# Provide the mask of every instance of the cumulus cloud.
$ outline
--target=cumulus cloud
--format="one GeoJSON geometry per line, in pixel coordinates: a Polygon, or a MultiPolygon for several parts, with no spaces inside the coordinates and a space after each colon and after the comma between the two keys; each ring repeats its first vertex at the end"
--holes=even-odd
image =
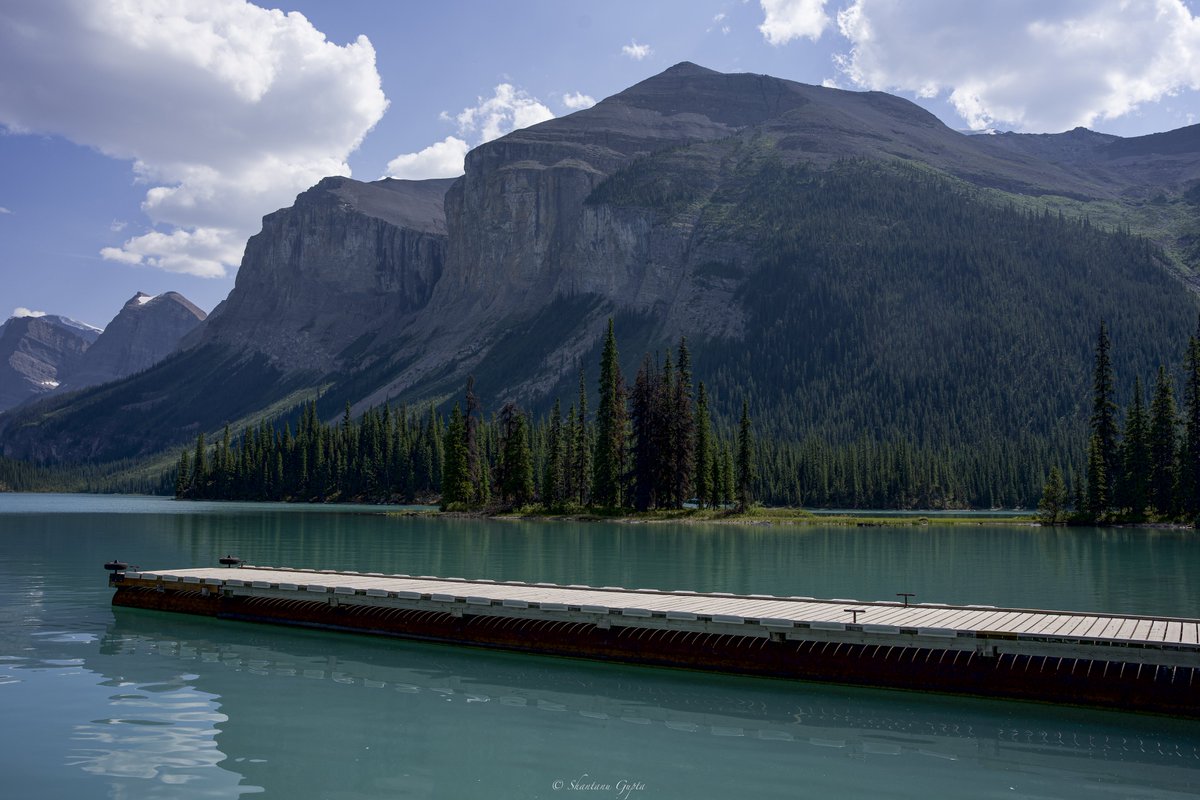
{"type": "Polygon", "coordinates": [[[202,277],[220,277],[224,275],[226,265],[238,263],[245,240],[229,237],[224,230],[210,227],[199,227],[191,230],[176,228],[166,233],[154,231],[129,239],[120,248],[108,247],[102,249],[100,254],[105,259],[132,265],[143,264],[170,272],[191,274],[202,277]]]}
{"type": "Polygon", "coordinates": [[[636,61],[640,61],[652,54],[653,50],[649,45],[636,43],[636,40],[631,40],[631,44],[622,46],[622,54],[636,61]]]}
{"type": "Polygon", "coordinates": [[[97,3],[90,0],[39,0],[9,5],[0,24],[0,74],[23,76],[21,80],[0,81],[0,124],[10,132],[55,134],[132,163],[136,180],[148,186],[142,207],[155,229],[101,252],[104,258],[197,275],[219,276],[238,263],[246,238],[258,228],[261,216],[290,203],[296,194],[326,175],[349,174],[346,159],[387,108],[370,43],[364,36],[343,47],[330,42],[300,14],[263,9],[240,0],[133,0],[121,3],[97,3]]]}
{"type": "Polygon", "coordinates": [[[764,21],[758,28],[768,43],[777,46],[785,44],[795,39],[806,37],[814,41],[818,40],[831,21],[824,8],[827,0],[759,0],[764,14],[764,21]]]}
{"type": "Polygon", "coordinates": [[[10,316],[18,318],[31,317],[42,317],[46,316],[46,312],[33,310],[23,307],[16,307],[10,316]]]}
{"type": "Polygon", "coordinates": [[[1029,131],[1058,131],[1116,118],[1185,89],[1200,89],[1200,21],[1181,0],[1151,0],[1135,3],[1119,0],[1010,0],[1002,4],[963,3],[959,0],[928,0],[900,5],[882,0],[856,0],[838,14],[838,29],[851,42],[851,50],[838,58],[843,75],[859,88],[908,91],[923,97],[945,96],[972,129],[1006,127],[1029,131]]]}
{"type": "Polygon", "coordinates": [[[554,118],[554,114],[536,98],[508,83],[496,85],[492,98],[479,98],[476,106],[466,108],[454,117],[461,135],[478,133],[479,143],[490,141],[513,130],[527,127],[554,118]]]}
{"type": "Polygon", "coordinates": [[[592,97],[586,94],[578,92],[568,93],[563,96],[563,104],[568,108],[575,110],[589,108],[595,105],[597,101],[592,97]]]}
{"type": "Polygon", "coordinates": [[[388,163],[386,177],[418,179],[441,177],[452,177],[463,174],[463,161],[469,149],[468,139],[474,140],[476,145],[490,141],[514,130],[527,127],[554,118],[554,112],[526,91],[508,83],[496,85],[492,97],[479,97],[476,104],[453,115],[443,111],[441,119],[455,123],[459,135],[449,137],[417,152],[399,155],[388,163]]]}
{"type": "Polygon", "coordinates": [[[433,144],[416,153],[403,154],[396,157],[388,163],[386,173],[388,177],[407,179],[419,179],[453,177],[463,174],[464,160],[469,148],[466,141],[454,136],[448,136],[443,140],[433,144]]]}

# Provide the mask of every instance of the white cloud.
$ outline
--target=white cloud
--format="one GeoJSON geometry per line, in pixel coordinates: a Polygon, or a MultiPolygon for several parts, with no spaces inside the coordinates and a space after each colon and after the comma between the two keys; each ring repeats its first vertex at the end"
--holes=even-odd
{"type": "Polygon", "coordinates": [[[200,226],[192,230],[176,228],[167,233],[154,231],[127,240],[121,248],[105,247],[100,252],[104,259],[132,265],[142,264],[175,273],[182,273],[205,277],[219,277],[225,274],[225,266],[238,261],[245,241],[233,230],[200,226]]]}
{"type": "Polygon", "coordinates": [[[772,45],[779,46],[798,38],[806,37],[814,41],[819,39],[831,20],[824,9],[827,0],[759,0],[764,14],[764,20],[759,29],[766,41],[772,45]]]}
{"type": "Polygon", "coordinates": [[[490,141],[513,130],[522,128],[554,118],[554,114],[536,98],[508,83],[496,85],[492,98],[478,98],[477,105],[464,109],[454,117],[461,135],[478,133],[480,143],[490,141]]]}
{"type": "Polygon", "coordinates": [[[128,226],[128,222],[121,220],[113,219],[109,226],[109,230],[114,233],[120,233],[128,226]]]}
{"type": "Polygon", "coordinates": [[[6,207],[0,206],[0,214],[5,214],[5,215],[14,213],[11,210],[6,207]]]}
{"type": "Polygon", "coordinates": [[[386,177],[420,180],[420,179],[454,177],[463,174],[464,160],[469,148],[467,141],[453,136],[448,136],[443,140],[433,144],[416,153],[398,155],[387,164],[386,177]]]}
{"type": "Polygon", "coordinates": [[[21,80],[0,81],[0,123],[10,132],[55,134],[132,163],[137,181],[149,186],[142,207],[157,230],[101,252],[104,258],[200,275],[219,276],[238,263],[246,238],[258,229],[261,216],[290,203],[295,195],[326,175],[349,174],[346,159],[386,109],[371,43],[364,36],[343,47],[331,43],[300,14],[263,9],[240,0],[137,0],[99,4],[90,0],[41,0],[7,5],[0,28],[0,75],[23,75],[21,80]]]}
{"type": "Polygon", "coordinates": [[[10,316],[18,318],[31,317],[42,317],[46,316],[46,312],[42,311],[36,311],[23,307],[16,307],[10,316]]]}
{"type": "Polygon", "coordinates": [[[451,136],[418,152],[399,155],[390,161],[387,168],[387,176],[412,178],[451,177],[463,174],[463,161],[469,149],[467,139],[474,139],[478,145],[515,130],[555,118],[554,112],[527,92],[508,83],[496,85],[491,98],[479,97],[475,106],[465,108],[455,116],[443,111],[439,116],[442,120],[455,122],[459,136],[451,136]]]}
{"type": "Polygon", "coordinates": [[[1200,89],[1200,22],[1182,0],[1151,0],[1135,3],[1124,0],[1010,0],[1002,4],[963,3],[959,0],[926,0],[901,6],[879,0],[857,0],[838,14],[838,26],[853,48],[838,59],[843,74],[859,88],[908,91],[923,97],[945,96],[971,128],[1009,127],[1029,131],[1058,131],[1116,118],[1185,89],[1200,89]]]}
{"type": "Polygon", "coordinates": [[[653,53],[652,49],[649,45],[643,44],[638,44],[635,40],[631,40],[631,44],[622,46],[622,54],[636,61],[641,61],[653,53]]]}
{"type": "Polygon", "coordinates": [[[586,94],[579,92],[565,94],[562,99],[565,106],[573,110],[577,110],[589,108],[595,105],[597,101],[592,97],[586,94]]]}

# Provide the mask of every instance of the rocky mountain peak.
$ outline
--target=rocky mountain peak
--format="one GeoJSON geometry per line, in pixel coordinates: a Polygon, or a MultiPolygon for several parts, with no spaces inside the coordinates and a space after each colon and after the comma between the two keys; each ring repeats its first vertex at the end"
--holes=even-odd
{"type": "Polygon", "coordinates": [[[206,317],[206,313],[177,292],[168,292],[155,296],[139,291],[131,298],[86,351],[75,368],[66,374],[61,390],[69,390],[109,382],[148,368],[159,362],[175,349],[183,337],[197,327],[206,317]]]}
{"type": "Polygon", "coordinates": [[[85,352],[100,335],[100,331],[92,326],[58,315],[12,317],[0,329],[0,411],[19,405],[31,399],[57,390],[80,365],[85,352]]]}

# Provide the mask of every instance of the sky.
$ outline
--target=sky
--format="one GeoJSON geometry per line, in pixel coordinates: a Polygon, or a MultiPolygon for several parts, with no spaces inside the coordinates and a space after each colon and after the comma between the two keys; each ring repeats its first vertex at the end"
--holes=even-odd
{"type": "Polygon", "coordinates": [[[360,179],[445,177],[460,174],[466,150],[517,128],[574,112],[684,60],[724,72],[751,72],[850,90],[887,90],[920,104],[955,129],[1055,133],[1079,126],[1134,137],[1200,122],[1200,0],[608,0],[598,3],[545,0],[390,2],[383,0],[296,0],[277,6],[240,0],[0,0],[0,317],[52,312],[103,327],[135,292],[179,291],[208,312],[231,291],[246,239],[261,229],[261,219],[328,174],[360,179]]]}

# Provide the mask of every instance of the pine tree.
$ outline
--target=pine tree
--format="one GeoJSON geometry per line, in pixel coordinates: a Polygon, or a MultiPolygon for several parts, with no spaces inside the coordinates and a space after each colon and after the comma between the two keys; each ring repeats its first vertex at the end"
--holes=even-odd
{"type": "Polygon", "coordinates": [[[548,508],[559,508],[565,496],[564,488],[565,444],[563,432],[563,423],[559,399],[556,398],[549,420],[548,426],[542,485],[542,501],[548,508]]]}
{"type": "Polygon", "coordinates": [[[1144,394],[1139,375],[1135,380],[1134,394],[1127,412],[1121,447],[1122,463],[1122,479],[1116,484],[1119,494],[1118,507],[1127,511],[1131,519],[1143,519],[1148,503],[1148,491],[1150,472],[1149,426],[1144,401],[1144,394]]]}
{"type": "Polygon", "coordinates": [[[678,362],[677,375],[672,394],[671,403],[672,431],[674,443],[674,472],[672,484],[672,500],[676,508],[682,508],[684,502],[692,496],[695,458],[695,434],[696,428],[692,389],[691,359],[685,338],[681,338],[678,347],[678,362]]]}
{"type": "Polygon", "coordinates": [[[471,500],[471,489],[467,464],[466,429],[462,413],[457,402],[452,409],[450,422],[446,429],[444,449],[445,455],[445,465],[443,471],[441,509],[445,510],[455,504],[469,504],[471,500]]]}
{"type": "Polygon", "coordinates": [[[721,496],[720,501],[722,505],[728,507],[734,503],[736,496],[734,461],[732,450],[728,443],[724,446],[721,460],[720,477],[721,496]]]}
{"type": "Polygon", "coordinates": [[[747,400],[743,399],[742,409],[737,442],[737,504],[740,511],[748,510],[753,500],[754,463],[751,425],[747,400]]]}
{"type": "Polygon", "coordinates": [[[587,394],[584,373],[581,369],[579,378],[578,407],[574,437],[575,460],[574,465],[574,483],[577,494],[576,501],[581,506],[589,505],[592,497],[592,454],[591,431],[588,419],[587,394]]]}
{"type": "Polygon", "coordinates": [[[175,485],[175,494],[176,498],[182,498],[186,496],[190,486],[191,477],[190,470],[190,463],[187,449],[182,450],[178,464],[175,485]]]}
{"type": "Polygon", "coordinates": [[[482,478],[480,470],[481,460],[479,437],[479,428],[482,415],[482,409],[478,398],[474,391],[474,375],[467,378],[465,399],[466,409],[464,417],[464,437],[466,452],[466,473],[469,486],[467,502],[472,502],[481,494],[482,478]]]}
{"type": "Polygon", "coordinates": [[[208,479],[207,452],[204,433],[200,432],[197,437],[193,461],[193,479],[192,484],[195,496],[205,498],[208,479]]]}
{"type": "Polygon", "coordinates": [[[657,457],[656,419],[654,412],[655,372],[649,354],[646,354],[636,377],[631,397],[631,423],[633,443],[632,468],[632,505],[641,512],[651,508],[655,500],[655,465],[660,462],[657,457]]]}
{"type": "Polygon", "coordinates": [[[519,506],[532,502],[534,489],[533,472],[533,462],[526,417],[516,405],[510,402],[502,407],[499,417],[500,433],[500,455],[497,467],[496,481],[502,502],[514,506],[519,506]]]}
{"type": "Polygon", "coordinates": [[[596,430],[595,455],[593,461],[593,501],[603,507],[619,507],[622,502],[626,440],[626,416],[624,390],[613,324],[610,317],[601,359],[596,430]]]}
{"type": "Polygon", "coordinates": [[[1177,411],[1174,398],[1172,381],[1164,366],[1160,365],[1151,406],[1149,433],[1149,454],[1150,466],[1147,489],[1148,503],[1158,517],[1174,517],[1177,509],[1176,497],[1177,469],[1177,411]]]}
{"type": "Polygon", "coordinates": [[[1057,466],[1053,466],[1044,485],[1042,498],[1039,504],[1039,517],[1043,525],[1052,525],[1062,520],[1064,516],[1068,494],[1061,472],[1057,466]]]}
{"type": "Polygon", "coordinates": [[[1083,510],[1086,518],[1092,521],[1100,521],[1109,509],[1108,484],[1100,439],[1097,434],[1093,434],[1089,441],[1087,464],[1087,485],[1083,510]]]}
{"type": "Polygon", "coordinates": [[[694,479],[695,493],[699,504],[702,508],[710,499],[712,483],[711,464],[712,431],[707,404],[707,395],[705,386],[702,381],[698,387],[695,415],[694,460],[695,475],[694,479]]]}
{"type": "Polygon", "coordinates": [[[1189,338],[1185,368],[1184,417],[1184,440],[1181,448],[1179,477],[1181,509],[1186,518],[1200,524],[1200,319],[1198,319],[1196,334],[1189,338]]]}
{"type": "Polygon", "coordinates": [[[579,496],[576,478],[576,417],[575,406],[571,405],[567,415],[563,437],[565,441],[564,454],[564,497],[568,503],[577,503],[579,496]]]}
{"type": "Polygon", "coordinates": [[[1119,472],[1119,458],[1116,417],[1117,406],[1114,401],[1114,380],[1110,354],[1111,344],[1105,323],[1101,321],[1095,353],[1093,392],[1093,408],[1090,422],[1096,445],[1097,454],[1103,469],[1096,474],[1104,482],[1102,486],[1091,487],[1092,478],[1089,474],[1089,491],[1092,498],[1103,497],[1104,505],[1099,511],[1103,513],[1108,511],[1114,499],[1112,489],[1119,472]]]}

